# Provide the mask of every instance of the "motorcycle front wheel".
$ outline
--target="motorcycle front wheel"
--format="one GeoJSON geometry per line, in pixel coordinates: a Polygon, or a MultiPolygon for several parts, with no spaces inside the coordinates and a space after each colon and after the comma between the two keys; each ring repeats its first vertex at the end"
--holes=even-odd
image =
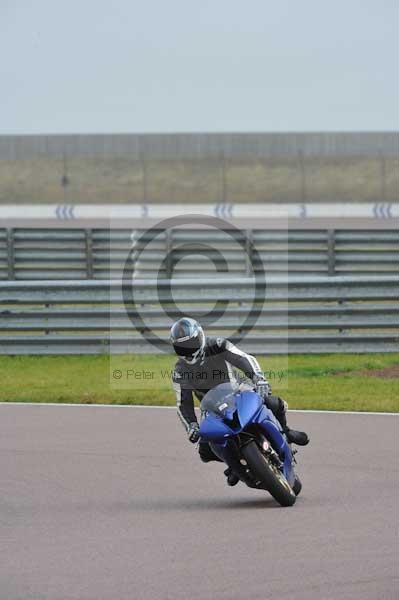
{"type": "Polygon", "coordinates": [[[291,487],[278,467],[270,462],[267,457],[261,451],[255,441],[251,441],[243,447],[241,451],[244,458],[247,463],[249,468],[253,475],[263,483],[265,487],[273,497],[280,505],[285,507],[292,506],[296,500],[296,495],[291,487]]]}

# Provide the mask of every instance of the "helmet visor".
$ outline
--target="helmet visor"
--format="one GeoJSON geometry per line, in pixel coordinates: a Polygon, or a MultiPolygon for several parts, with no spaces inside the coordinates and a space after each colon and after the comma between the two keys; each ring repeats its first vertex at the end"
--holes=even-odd
{"type": "Polygon", "coordinates": [[[198,352],[200,348],[200,346],[195,347],[194,348],[192,344],[190,347],[181,345],[182,344],[177,345],[174,344],[173,346],[176,354],[181,357],[189,359],[193,359],[198,352]]]}

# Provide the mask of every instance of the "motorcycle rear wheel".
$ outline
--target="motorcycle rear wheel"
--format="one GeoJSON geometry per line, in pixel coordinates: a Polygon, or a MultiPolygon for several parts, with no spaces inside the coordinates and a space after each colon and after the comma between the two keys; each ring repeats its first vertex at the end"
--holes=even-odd
{"type": "Polygon", "coordinates": [[[251,441],[242,448],[242,454],[248,465],[251,471],[264,485],[272,496],[280,505],[285,507],[292,506],[296,500],[296,495],[291,487],[278,467],[272,464],[268,459],[261,451],[255,441],[251,441]]]}

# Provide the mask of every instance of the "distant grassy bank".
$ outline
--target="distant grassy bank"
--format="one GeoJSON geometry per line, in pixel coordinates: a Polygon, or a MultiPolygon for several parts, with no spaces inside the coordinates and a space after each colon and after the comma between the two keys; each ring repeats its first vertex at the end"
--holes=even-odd
{"type": "Polygon", "coordinates": [[[321,202],[325,201],[374,202],[380,197],[383,189],[386,202],[397,201],[399,181],[399,157],[385,156],[383,164],[377,152],[375,156],[338,156],[322,157],[309,155],[303,156],[281,156],[270,158],[254,158],[248,157],[196,159],[146,159],[145,163],[131,156],[71,156],[67,158],[42,156],[0,161],[0,203],[102,203],[143,203],[145,198],[154,203],[213,203],[224,200],[232,203],[297,202],[321,202]],[[380,180],[383,172],[384,183],[380,180]]]}
{"type": "MultiPolygon", "coordinates": [[[[6,356],[0,357],[0,401],[75,403],[145,404],[174,405],[175,399],[170,380],[170,374],[174,364],[174,357],[164,355],[113,356],[6,356]]],[[[399,354],[371,354],[367,355],[299,355],[287,357],[272,356],[259,358],[262,368],[268,374],[274,391],[288,400],[291,408],[399,412],[399,358],[399,354]]]]}

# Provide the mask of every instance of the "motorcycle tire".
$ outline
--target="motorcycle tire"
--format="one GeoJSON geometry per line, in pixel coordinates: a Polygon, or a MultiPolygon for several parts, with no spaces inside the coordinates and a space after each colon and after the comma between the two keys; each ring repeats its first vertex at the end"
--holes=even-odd
{"type": "Polygon", "coordinates": [[[295,475],[295,479],[294,484],[292,487],[293,490],[296,496],[298,496],[302,488],[302,484],[298,475],[295,475]]]}
{"type": "Polygon", "coordinates": [[[288,483],[283,474],[277,466],[272,464],[268,459],[261,451],[255,441],[251,441],[242,448],[242,454],[251,472],[263,483],[265,487],[273,497],[280,505],[285,507],[292,506],[296,500],[296,494],[288,483]]]}

